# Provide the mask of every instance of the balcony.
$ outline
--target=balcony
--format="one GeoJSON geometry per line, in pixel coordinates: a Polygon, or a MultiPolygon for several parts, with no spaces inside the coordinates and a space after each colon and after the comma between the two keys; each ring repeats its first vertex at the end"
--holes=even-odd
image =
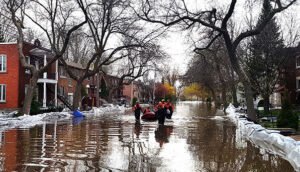
{"type": "Polygon", "coordinates": [[[41,74],[40,75],[38,81],[38,83],[53,83],[53,84],[57,83],[56,77],[56,73],[46,72],[41,74]]]}

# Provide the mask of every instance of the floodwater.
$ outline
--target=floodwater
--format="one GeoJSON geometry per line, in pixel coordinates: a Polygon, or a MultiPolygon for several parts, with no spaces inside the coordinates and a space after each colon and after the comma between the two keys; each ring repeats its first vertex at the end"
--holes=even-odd
{"type": "Polygon", "coordinates": [[[209,108],[206,104],[198,103],[178,103],[174,114],[172,120],[167,120],[164,126],[158,126],[156,122],[141,121],[140,123],[135,123],[134,117],[131,113],[125,114],[107,114],[99,116],[94,116],[83,119],[78,118],[62,121],[53,121],[28,129],[13,129],[0,133],[0,171],[164,171],[174,171],[189,172],[196,171],[221,172],[272,171],[285,172],[294,171],[292,166],[286,161],[275,155],[270,154],[261,149],[254,147],[251,143],[244,140],[241,137],[236,131],[236,127],[224,116],[222,112],[209,108]]]}

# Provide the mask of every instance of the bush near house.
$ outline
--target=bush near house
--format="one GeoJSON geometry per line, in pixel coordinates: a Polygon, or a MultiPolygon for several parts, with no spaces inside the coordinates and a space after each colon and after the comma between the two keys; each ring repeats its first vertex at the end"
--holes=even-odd
{"type": "Polygon", "coordinates": [[[285,127],[298,129],[298,114],[294,112],[293,107],[291,103],[289,94],[290,93],[286,92],[285,93],[282,100],[282,108],[279,114],[277,121],[277,127],[285,127]]]}

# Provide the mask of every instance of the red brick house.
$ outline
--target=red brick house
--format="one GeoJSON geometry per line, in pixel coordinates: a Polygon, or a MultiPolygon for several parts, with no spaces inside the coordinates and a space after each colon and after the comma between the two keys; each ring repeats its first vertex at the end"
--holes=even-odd
{"type": "MultiPolygon", "coordinates": [[[[59,74],[58,81],[58,91],[59,95],[65,97],[63,98],[67,99],[70,104],[73,104],[73,95],[75,91],[75,87],[77,86],[77,82],[70,77],[62,64],[59,64],[58,67],[58,76],[59,74]]],[[[81,73],[85,68],[80,64],[79,63],[67,62],[67,64],[74,73],[77,74],[81,73]]],[[[83,87],[86,88],[86,92],[88,91],[86,87],[89,83],[89,81],[87,80],[83,82],[83,87]]],[[[58,104],[59,106],[63,105],[63,103],[59,98],[58,100],[58,104]]]]}
{"type": "Polygon", "coordinates": [[[279,87],[273,95],[271,95],[270,100],[271,103],[276,105],[277,104],[281,104],[281,95],[287,90],[289,91],[291,100],[292,103],[300,105],[300,42],[297,47],[290,47],[286,48],[283,50],[283,54],[286,58],[286,61],[284,69],[283,69],[281,77],[282,81],[279,87]]]}
{"type": "Polygon", "coordinates": [[[123,88],[123,94],[126,98],[128,101],[129,99],[130,103],[135,96],[140,102],[141,100],[141,91],[139,86],[137,82],[138,81],[134,81],[129,85],[124,85],[123,88]]]}
{"type": "MultiPolygon", "coordinates": [[[[5,111],[15,110],[21,108],[23,104],[24,99],[27,90],[30,77],[30,71],[24,69],[21,65],[18,52],[18,48],[17,43],[0,43],[0,110],[5,111]]],[[[36,90],[37,98],[42,103],[44,108],[51,104],[53,105],[57,105],[57,100],[56,96],[57,90],[57,61],[50,66],[50,67],[38,80],[38,85],[36,90]],[[47,90],[47,86],[53,87],[55,94],[50,94],[47,90]]],[[[24,42],[23,52],[26,57],[27,62],[34,65],[38,68],[46,63],[51,57],[51,51],[38,45],[31,44],[24,42]]]]}

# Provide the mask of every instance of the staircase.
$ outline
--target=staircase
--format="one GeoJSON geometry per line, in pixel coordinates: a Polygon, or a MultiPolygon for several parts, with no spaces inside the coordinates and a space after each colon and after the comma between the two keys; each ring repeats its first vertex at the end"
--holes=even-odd
{"type": "MultiPolygon", "coordinates": [[[[62,101],[65,106],[67,106],[71,111],[73,106],[68,100],[68,98],[58,93],[57,94],[57,98],[62,101]]],[[[53,94],[55,94],[55,91],[53,90],[48,86],[47,85],[47,90],[48,90],[53,94]]]]}

